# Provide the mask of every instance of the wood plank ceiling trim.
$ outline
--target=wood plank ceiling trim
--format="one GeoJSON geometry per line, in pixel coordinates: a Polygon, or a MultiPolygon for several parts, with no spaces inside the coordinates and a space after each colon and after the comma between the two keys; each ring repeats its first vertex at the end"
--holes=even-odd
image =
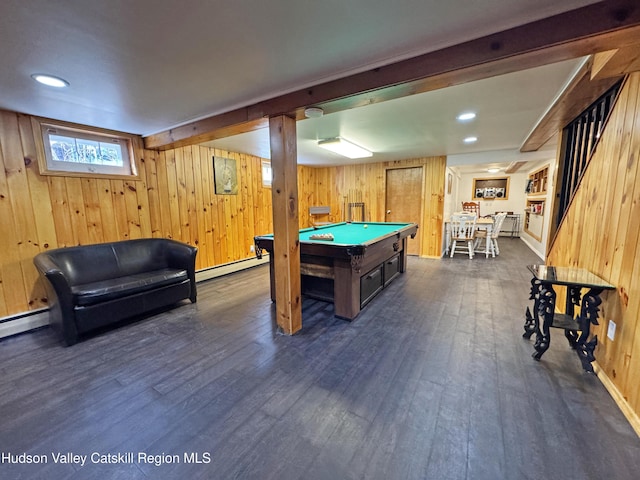
{"type": "Polygon", "coordinates": [[[577,117],[621,78],[620,76],[600,78],[595,80],[590,79],[593,59],[589,59],[582,67],[532,131],[524,142],[520,150],[522,152],[529,152],[536,151],[567,125],[577,117]]]}
{"type": "Polygon", "coordinates": [[[515,162],[511,162],[505,170],[505,173],[514,173],[520,169],[526,162],[524,161],[513,161],[515,162]]]}
{"type": "Polygon", "coordinates": [[[618,77],[622,75],[635,72],[640,71],[640,43],[630,46],[594,55],[594,64],[591,74],[592,79],[598,80],[609,77],[618,77]]]}
{"type": "Polygon", "coordinates": [[[162,150],[206,141],[232,134],[250,131],[266,127],[265,118],[283,114],[294,115],[301,120],[306,106],[320,106],[328,113],[432,90],[609,50],[628,46],[640,41],[640,8],[635,0],[611,0],[601,2],[494,34],[371,70],[303,89],[252,105],[190,123],[146,137],[145,148],[162,150]]]}

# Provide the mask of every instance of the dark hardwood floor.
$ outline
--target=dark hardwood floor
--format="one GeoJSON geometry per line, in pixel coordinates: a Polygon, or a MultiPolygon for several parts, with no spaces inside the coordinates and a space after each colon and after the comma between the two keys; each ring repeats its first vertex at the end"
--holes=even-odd
{"type": "Polygon", "coordinates": [[[457,257],[438,260],[410,258],[407,271],[366,307],[353,323],[333,318],[331,304],[305,300],[303,330],[292,338],[275,333],[267,266],[200,283],[198,301],[97,335],[66,349],[48,328],[0,341],[0,477],[4,479],[351,479],[601,479],[620,480],[640,478],[640,441],[596,376],[586,374],[560,331],[552,332],[552,346],[539,363],[531,359],[532,341],[522,339],[525,306],[529,305],[530,276],[526,264],[541,262],[519,239],[500,239],[501,255],[494,259],[457,257]],[[85,465],[54,463],[54,455],[70,452],[88,456],[85,465]],[[45,458],[47,463],[18,464],[20,453],[45,458]],[[133,453],[132,463],[123,455],[133,453]]]}

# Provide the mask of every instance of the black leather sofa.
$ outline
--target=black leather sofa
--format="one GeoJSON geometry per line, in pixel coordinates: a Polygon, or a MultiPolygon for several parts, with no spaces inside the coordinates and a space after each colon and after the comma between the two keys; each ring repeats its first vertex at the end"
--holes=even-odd
{"type": "Polygon", "coordinates": [[[50,323],[56,330],[60,331],[66,344],[71,345],[77,342],[82,334],[116,322],[174,304],[187,298],[196,303],[195,264],[197,248],[173,240],[156,238],[147,238],[115,242],[56,249],[40,253],[34,259],[34,263],[45,280],[50,310],[50,323]]]}

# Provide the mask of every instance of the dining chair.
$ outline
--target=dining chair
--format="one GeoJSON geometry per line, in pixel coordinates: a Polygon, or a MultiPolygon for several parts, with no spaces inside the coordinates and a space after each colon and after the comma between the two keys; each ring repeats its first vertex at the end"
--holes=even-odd
{"type": "Polygon", "coordinates": [[[474,255],[474,248],[476,229],[476,221],[477,217],[475,214],[465,213],[454,213],[451,217],[450,225],[451,239],[450,257],[453,257],[454,253],[468,253],[470,259],[472,259],[474,255]]]}
{"type": "Polygon", "coordinates": [[[489,237],[486,230],[481,230],[475,233],[475,243],[474,247],[476,251],[486,251],[486,242],[484,247],[482,247],[482,241],[489,242],[488,248],[493,258],[494,257],[499,254],[499,249],[497,239],[507,214],[506,212],[499,212],[494,217],[494,222],[492,228],[491,234],[489,237]]]}
{"type": "Polygon", "coordinates": [[[466,212],[475,213],[478,218],[481,216],[480,213],[480,203],[478,202],[462,202],[462,210],[466,212]]]}

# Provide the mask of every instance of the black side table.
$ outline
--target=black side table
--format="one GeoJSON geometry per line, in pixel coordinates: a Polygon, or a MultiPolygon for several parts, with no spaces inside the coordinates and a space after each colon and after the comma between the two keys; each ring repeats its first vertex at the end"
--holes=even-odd
{"type": "Polygon", "coordinates": [[[523,338],[529,339],[534,332],[536,336],[533,358],[539,360],[550,345],[550,326],[563,329],[571,347],[575,349],[585,371],[593,373],[591,362],[595,361],[594,350],[598,340],[596,335],[589,342],[590,328],[591,324],[598,325],[598,313],[601,302],[600,294],[605,290],[615,289],[615,287],[596,275],[586,270],[579,268],[538,265],[527,265],[532,274],[530,299],[534,301],[533,316],[528,306],[526,310],[523,338]],[[567,290],[565,314],[555,313],[556,295],[552,285],[565,285],[567,290]],[[588,292],[581,297],[582,288],[589,288],[588,292]],[[580,305],[580,311],[576,317],[574,309],[580,305]],[[539,323],[542,318],[542,327],[539,323]]]}

